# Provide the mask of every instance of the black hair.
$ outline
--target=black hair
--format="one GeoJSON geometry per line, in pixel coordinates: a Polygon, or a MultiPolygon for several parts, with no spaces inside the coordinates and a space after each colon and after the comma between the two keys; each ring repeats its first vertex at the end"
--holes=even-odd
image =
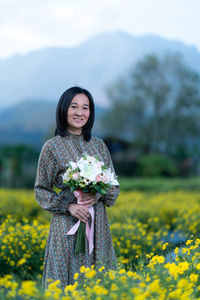
{"type": "Polygon", "coordinates": [[[86,141],[89,141],[91,137],[91,131],[93,126],[95,114],[95,110],[94,101],[92,96],[89,91],[80,87],[76,86],[75,86],[66,90],[61,96],[58,103],[56,111],[56,125],[55,136],[58,135],[63,136],[63,137],[67,135],[68,122],[67,121],[67,115],[70,104],[73,98],[78,94],[84,94],[88,97],[89,101],[90,114],[87,123],[83,126],[82,131],[83,136],[86,141]]]}

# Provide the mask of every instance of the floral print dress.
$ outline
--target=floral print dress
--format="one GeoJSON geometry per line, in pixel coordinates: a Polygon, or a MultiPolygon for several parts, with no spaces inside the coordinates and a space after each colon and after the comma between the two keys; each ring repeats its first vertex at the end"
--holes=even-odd
{"type": "Polygon", "coordinates": [[[74,252],[77,232],[75,235],[67,235],[67,233],[73,226],[77,222],[77,218],[71,216],[67,209],[69,203],[76,203],[76,199],[69,189],[62,183],[62,176],[67,168],[67,163],[71,161],[77,161],[83,154],[87,154],[98,157],[101,160],[115,172],[108,149],[104,142],[101,138],[94,136],[91,137],[90,141],[85,141],[83,135],[76,135],[68,133],[64,138],[58,135],[48,140],[44,145],[40,153],[34,190],[36,199],[40,206],[44,209],[52,213],[50,228],[45,251],[42,284],[46,289],[48,286],[48,279],[56,280],[60,280],[62,288],[70,284],[74,284],[74,273],[79,272],[80,266],[90,267],[94,264],[96,268],[103,266],[107,269],[115,268],[117,263],[112,241],[107,215],[106,208],[114,205],[119,193],[119,186],[114,186],[109,190],[107,194],[99,199],[97,204],[94,205],[95,214],[94,243],[94,250],[89,254],[88,243],[87,239],[85,253],[81,253],[76,256],[74,252]],[[62,190],[58,195],[52,188],[55,186],[62,190]]]}

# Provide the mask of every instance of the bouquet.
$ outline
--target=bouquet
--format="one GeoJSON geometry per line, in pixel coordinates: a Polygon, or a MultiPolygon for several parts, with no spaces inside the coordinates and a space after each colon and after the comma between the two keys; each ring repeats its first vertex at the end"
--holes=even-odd
{"type": "MultiPolygon", "coordinates": [[[[80,199],[81,199],[81,193],[86,192],[99,193],[104,196],[110,188],[114,185],[119,185],[119,184],[114,174],[111,169],[105,166],[103,162],[98,160],[98,158],[89,155],[85,155],[76,162],[70,161],[67,169],[63,176],[63,181],[70,189],[74,194],[77,199],[79,204],[83,204],[80,199]]],[[[91,253],[94,247],[93,243],[94,229],[94,209],[92,205],[88,208],[91,218],[86,223],[79,221],[71,228],[67,234],[75,234],[78,229],[78,231],[75,248],[75,254],[84,253],[85,249],[85,240],[86,235],[89,243],[89,253],[91,253]]]]}

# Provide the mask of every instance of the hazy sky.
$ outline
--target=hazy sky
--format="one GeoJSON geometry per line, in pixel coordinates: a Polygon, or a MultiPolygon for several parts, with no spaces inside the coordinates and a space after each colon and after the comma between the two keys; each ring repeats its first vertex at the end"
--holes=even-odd
{"type": "Polygon", "coordinates": [[[25,53],[35,49],[50,46],[70,46],[79,44],[84,40],[100,32],[115,30],[123,30],[135,35],[146,34],[157,34],[166,38],[179,40],[189,44],[196,45],[200,51],[200,36],[199,32],[200,24],[200,0],[53,0],[0,0],[0,58],[7,57],[16,53],[25,53]]]}

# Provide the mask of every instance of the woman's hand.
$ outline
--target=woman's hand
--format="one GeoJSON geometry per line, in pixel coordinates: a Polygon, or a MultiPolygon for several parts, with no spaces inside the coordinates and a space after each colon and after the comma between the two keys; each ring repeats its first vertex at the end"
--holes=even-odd
{"type": "Polygon", "coordinates": [[[68,210],[70,214],[74,217],[78,218],[79,220],[83,222],[87,222],[89,217],[90,217],[90,213],[89,213],[87,208],[80,204],[78,204],[70,203],[68,206],[68,210]]]}
{"type": "Polygon", "coordinates": [[[97,194],[95,193],[87,193],[83,192],[82,194],[81,192],[81,201],[83,205],[83,206],[87,206],[87,207],[91,206],[96,203],[97,203],[97,194]]]}

